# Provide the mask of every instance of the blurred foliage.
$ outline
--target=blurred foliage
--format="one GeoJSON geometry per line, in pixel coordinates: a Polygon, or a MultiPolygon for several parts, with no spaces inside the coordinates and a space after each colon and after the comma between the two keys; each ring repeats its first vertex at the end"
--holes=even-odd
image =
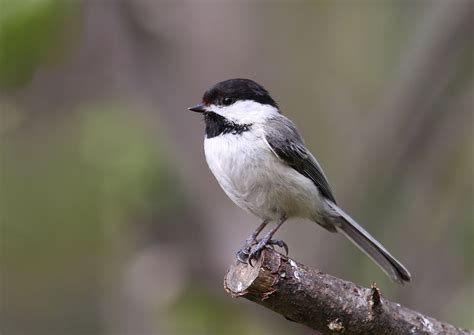
{"type": "Polygon", "coordinates": [[[32,77],[39,64],[56,63],[60,56],[68,50],[67,46],[72,45],[73,33],[78,17],[72,14],[73,3],[68,0],[0,0],[0,86],[7,87],[15,87],[27,83],[32,77]]]}
{"type": "MultiPolygon", "coordinates": [[[[166,212],[177,208],[176,183],[171,170],[167,166],[153,136],[147,132],[144,123],[119,106],[99,105],[85,108],[73,118],[49,120],[32,125],[25,121],[18,127],[11,127],[1,134],[0,151],[1,160],[0,217],[1,226],[0,259],[2,266],[1,297],[1,323],[6,333],[18,333],[20,324],[30,330],[34,323],[38,334],[53,330],[57,333],[82,334],[84,329],[100,331],[101,323],[99,310],[102,279],[105,271],[112,264],[117,242],[121,242],[125,231],[124,223],[137,212],[144,213],[151,209],[166,212]],[[70,313],[79,313],[81,317],[71,318],[70,313]]],[[[13,115],[12,106],[8,115],[13,115]]]]}
{"type": "MultiPolygon", "coordinates": [[[[222,334],[231,335],[256,335],[268,333],[269,329],[262,328],[262,323],[252,316],[249,311],[242,311],[237,304],[223,296],[218,296],[212,292],[207,291],[194,285],[190,285],[174,303],[169,306],[165,315],[169,329],[165,333],[169,334],[184,335],[190,334],[197,335],[218,335],[222,334]],[[230,323],[233,327],[228,327],[230,323]]],[[[275,335],[283,334],[277,329],[272,329],[271,333],[275,335]]]]}
{"type": "Polygon", "coordinates": [[[145,120],[132,117],[128,109],[115,105],[104,105],[83,109],[83,126],[80,130],[80,152],[84,163],[100,174],[104,196],[110,207],[107,211],[112,217],[107,220],[113,224],[117,220],[112,216],[117,215],[121,218],[137,213],[158,212],[163,217],[176,213],[179,209],[179,202],[181,195],[178,178],[169,178],[172,174],[172,168],[167,157],[167,149],[159,145],[164,141],[157,141],[156,136],[151,133],[152,129],[146,130],[145,120]]]}

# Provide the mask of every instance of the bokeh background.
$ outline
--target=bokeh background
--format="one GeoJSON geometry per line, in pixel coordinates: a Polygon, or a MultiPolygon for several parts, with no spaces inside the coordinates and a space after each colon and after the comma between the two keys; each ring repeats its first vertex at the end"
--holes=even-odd
{"type": "Polygon", "coordinates": [[[323,165],[339,203],[411,270],[414,282],[402,287],[392,284],[376,266],[343,237],[329,233],[309,222],[288,222],[277,234],[289,244],[291,256],[307,265],[366,286],[375,281],[387,298],[458,326],[474,328],[473,127],[474,86],[473,75],[473,0],[409,1],[356,0],[316,1],[0,0],[0,275],[0,331],[5,335],[40,334],[67,335],[310,334],[309,330],[247,301],[231,299],[224,291],[221,283],[234,254],[260,221],[236,207],[223,193],[208,170],[203,155],[203,126],[201,118],[185,109],[199,101],[205,89],[218,81],[235,77],[251,78],[264,85],[280,104],[284,113],[296,122],[308,145],[323,165]]]}

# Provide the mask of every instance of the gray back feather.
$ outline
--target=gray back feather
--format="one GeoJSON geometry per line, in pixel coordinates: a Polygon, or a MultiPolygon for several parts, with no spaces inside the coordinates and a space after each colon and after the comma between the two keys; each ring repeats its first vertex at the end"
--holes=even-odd
{"type": "Polygon", "coordinates": [[[312,154],[307,150],[301,137],[292,121],[281,114],[267,120],[267,123],[264,127],[267,141],[275,155],[298,172],[311,180],[317,187],[322,195],[334,203],[336,203],[328,182],[321,167],[312,154]]]}

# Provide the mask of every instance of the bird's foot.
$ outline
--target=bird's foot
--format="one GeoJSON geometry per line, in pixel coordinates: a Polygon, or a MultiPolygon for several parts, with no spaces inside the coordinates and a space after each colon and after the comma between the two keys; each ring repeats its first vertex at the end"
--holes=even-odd
{"type": "Polygon", "coordinates": [[[280,240],[276,240],[265,238],[261,238],[263,239],[246,240],[246,243],[243,248],[238,251],[236,255],[238,260],[243,263],[247,263],[252,266],[253,260],[257,261],[259,258],[263,249],[269,246],[273,248],[277,246],[285,250],[286,255],[288,255],[288,246],[284,241],[280,240]]]}
{"type": "Polygon", "coordinates": [[[259,240],[258,243],[252,250],[248,256],[248,260],[247,261],[249,265],[253,266],[252,262],[253,260],[257,261],[259,258],[263,249],[269,246],[275,249],[274,246],[279,246],[279,247],[284,249],[285,250],[285,254],[288,255],[288,247],[286,243],[282,240],[277,240],[262,238],[264,239],[259,240]]]}
{"type": "Polygon", "coordinates": [[[237,260],[241,262],[242,263],[247,263],[248,259],[249,256],[251,252],[252,246],[256,245],[259,243],[259,239],[258,241],[255,236],[250,236],[250,237],[246,239],[244,246],[236,253],[237,260]]]}

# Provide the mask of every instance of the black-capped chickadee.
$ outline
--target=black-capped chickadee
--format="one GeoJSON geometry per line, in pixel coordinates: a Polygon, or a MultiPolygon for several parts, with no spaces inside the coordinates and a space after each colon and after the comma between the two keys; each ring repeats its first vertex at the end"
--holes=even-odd
{"type": "Polygon", "coordinates": [[[188,109],[203,114],[205,123],[205,135],[204,146],[207,163],[219,184],[232,201],[242,208],[262,219],[262,223],[246,241],[244,247],[236,254],[239,260],[250,263],[259,257],[261,250],[268,245],[278,245],[287,249],[286,244],[280,240],[272,240],[273,235],[288,218],[296,217],[312,220],[331,232],[341,232],[370,257],[393,280],[400,283],[410,280],[410,272],[399,262],[376,240],[337,205],[327,180],[319,164],[306,147],[293,122],[281,114],[277,104],[263,87],[252,80],[244,79],[230,79],[216,84],[205,93],[200,104],[188,109]],[[269,222],[276,224],[261,240],[256,238],[269,222]]]}

